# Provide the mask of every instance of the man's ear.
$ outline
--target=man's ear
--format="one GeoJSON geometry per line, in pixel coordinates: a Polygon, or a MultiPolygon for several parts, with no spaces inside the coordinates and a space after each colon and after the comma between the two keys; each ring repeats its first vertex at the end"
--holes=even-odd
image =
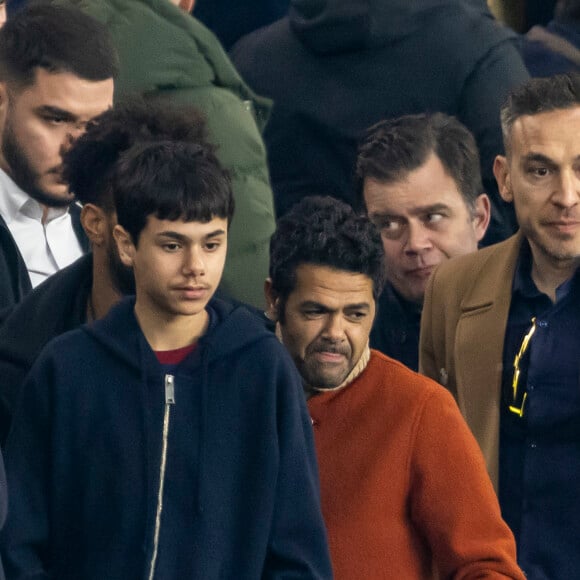
{"type": "Polygon", "coordinates": [[[92,245],[99,247],[103,246],[106,240],[106,236],[107,222],[105,213],[102,209],[95,205],[87,202],[82,208],[80,218],[82,226],[92,245]]]}
{"type": "Polygon", "coordinates": [[[133,267],[136,249],[131,236],[122,226],[117,224],[113,230],[113,234],[117,247],[119,256],[123,264],[128,267],[133,267]]]}
{"type": "Polygon", "coordinates": [[[276,292],[274,291],[271,278],[266,278],[264,285],[264,292],[266,300],[267,305],[267,309],[265,313],[268,318],[273,321],[277,322],[279,318],[278,308],[279,304],[279,299],[276,292]]]}
{"type": "Polygon", "coordinates": [[[503,200],[507,202],[513,202],[513,195],[510,176],[509,163],[506,157],[499,154],[494,160],[493,171],[498,187],[499,192],[503,200]]]}
{"type": "Polygon", "coordinates": [[[491,203],[487,194],[480,194],[475,201],[475,209],[473,213],[473,225],[476,235],[478,243],[484,236],[489,225],[491,217],[491,203]]]}

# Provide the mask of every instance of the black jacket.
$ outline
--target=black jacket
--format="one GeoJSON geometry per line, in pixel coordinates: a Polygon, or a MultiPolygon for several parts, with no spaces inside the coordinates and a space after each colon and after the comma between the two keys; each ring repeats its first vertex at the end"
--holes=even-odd
{"type": "Polygon", "coordinates": [[[242,75],[254,90],[274,100],[273,112],[265,133],[277,214],[281,215],[304,196],[325,193],[353,203],[353,177],[357,144],[364,130],[381,119],[415,113],[441,111],[458,117],[474,134],[481,154],[484,183],[493,203],[492,221],[485,243],[506,238],[516,228],[513,210],[499,198],[492,170],[494,156],[503,151],[499,109],[509,89],[527,79],[528,75],[518,50],[514,33],[494,20],[484,0],[356,0],[292,0],[288,17],[241,39],[233,48],[232,58],[242,75]]]}
{"type": "MultiPolygon", "coordinates": [[[[11,234],[4,219],[0,215],[0,325],[17,303],[32,290],[30,278],[24,261],[14,239],[11,234]]],[[[75,233],[84,252],[89,250],[89,242],[80,222],[80,208],[75,204],[71,204],[70,211],[72,223],[75,233]]]]}
{"type": "Polygon", "coordinates": [[[87,300],[92,284],[92,254],[87,254],[66,268],[56,273],[36,288],[19,304],[13,309],[0,328],[0,445],[4,446],[17,400],[25,377],[44,346],[53,338],[84,323],[86,319],[87,300]]]}
{"type": "Polygon", "coordinates": [[[418,371],[418,355],[421,313],[421,306],[409,302],[402,298],[388,282],[377,302],[377,314],[370,335],[370,346],[375,349],[401,362],[413,370],[418,371]]]}

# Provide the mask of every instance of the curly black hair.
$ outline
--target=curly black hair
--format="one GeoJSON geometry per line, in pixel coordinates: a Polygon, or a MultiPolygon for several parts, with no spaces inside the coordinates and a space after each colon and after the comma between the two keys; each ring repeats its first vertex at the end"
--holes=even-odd
{"type": "Polygon", "coordinates": [[[207,223],[216,217],[225,218],[230,225],[234,209],[234,199],[229,177],[210,147],[205,144],[187,142],[176,140],[166,140],[151,142],[138,142],[121,155],[112,179],[118,223],[131,235],[134,244],[138,245],[140,235],[150,215],[162,220],[182,220],[207,223]]]}
{"type": "Polygon", "coordinates": [[[270,262],[269,273],[273,288],[280,300],[280,309],[279,316],[283,319],[285,301],[296,286],[296,270],[302,263],[315,264],[368,276],[373,282],[373,295],[376,300],[384,287],[385,275],[384,254],[379,232],[366,216],[356,214],[350,206],[339,200],[329,197],[311,196],[303,199],[278,221],[277,228],[270,241],[270,262]]]}
{"type": "Polygon", "coordinates": [[[212,151],[216,148],[207,141],[207,132],[205,120],[201,112],[192,107],[180,107],[159,102],[149,102],[136,95],[116,105],[89,122],[86,131],[63,157],[63,175],[71,191],[81,204],[92,203],[109,212],[115,210],[111,186],[112,176],[121,155],[137,143],[165,141],[175,141],[200,144],[208,151],[212,151]]]}

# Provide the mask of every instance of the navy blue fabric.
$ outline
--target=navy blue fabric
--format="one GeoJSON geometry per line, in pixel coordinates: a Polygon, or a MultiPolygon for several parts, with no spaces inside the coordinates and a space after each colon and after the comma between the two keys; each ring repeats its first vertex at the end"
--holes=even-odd
{"type": "MultiPolygon", "coordinates": [[[[529,72],[532,77],[546,77],[558,74],[573,72],[580,73],[580,66],[559,53],[553,51],[542,42],[529,40],[524,36],[522,49],[524,61],[529,72]]],[[[546,26],[546,30],[550,33],[559,36],[573,45],[576,49],[580,49],[580,24],[572,21],[553,20],[546,26]]]]}
{"type": "MultiPolygon", "coordinates": [[[[156,578],[204,579],[332,578],[319,500],[317,471],[310,423],[299,375],[283,346],[245,307],[235,308],[215,299],[210,303],[219,321],[199,342],[197,348],[175,370],[175,396],[168,438],[167,471],[156,578]]],[[[162,443],[163,418],[165,402],[163,370],[138,327],[130,298],[117,306],[104,319],[62,335],[48,345],[35,364],[27,380],[6,448],[7,476],[12,490],[11,507],[3,542],[8,577],[69,580],[123,580],[144,578],[152,555],[162,443]]]]}
{"type": "Polygon", "coordinates": [[[555,304],[537,289],[531,277],[531,257],[528,244],[524,242],[514,279],[513,294],[507,326],[504,350],[500,450],[499,498],[503,516],[516,537],[519,563],[529,580],[563,580],[577,577],[580,566],[580,505],[577,500],[580,476],[580,271],[557,289],[555,304]],[[508,405],[512,399],[513,360],[530,326],[532,317],[536,317],[536,329],[521,364],[520,387],[526,385],[528,394],[523,419],[508,411],[508,405]]]}
{"type": "Polygon", "coordinates": [[[391,284],[387,283],[377,302],[377,314],[370,335],[370,346],[392,358],[401,362],[413,370],[418,371],[418,349],[420,329],[421,307],[405,300],[395,291],[391,284]]]}
{"type": "MultiPolygon", "coordinates": [[[[92,254],[88,253],[72,264],[56,273],[37,287],[12,309],[9,316],[0,325],[0,447],[4,447],[18,398],[21,392],[25,377],[42,350],[49,341],[66,332],[75,329],[86,322],[87,303],[93,280],[93,267],[92,254]]],[[[235,306],[243,306],[249,310],[270,330],[274,330],[274,324],[266,318],[263,312],[249,305],[230,298],[218,287],[215,296],[235,306]]]]}
{"type": "Polygon", "coordinates": [[[241,37],[284,16],[288,9],[289,0],[253,0],[249,2],[240,2],[236,0],[196,0],[194,8],[194,16],[206,25],[219,39],[226,51],[241,37]]]}
{"type": "Polygon", "coordinates": [[[31,0],[6,0],[6,9],[8,17],[9,17],[19,10],[27,5],[31,0]]]}

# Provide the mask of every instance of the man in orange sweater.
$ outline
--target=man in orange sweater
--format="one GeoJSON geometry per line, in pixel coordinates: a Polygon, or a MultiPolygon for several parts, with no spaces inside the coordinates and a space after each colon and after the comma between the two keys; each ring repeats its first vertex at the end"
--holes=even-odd
{"type": "Polygon", "coordinates": [[[432,577],[460,579],[505,578],[524,579],[516,563],[514,538],[503,520],[479,447],[462,418],[454,400],[444,388],[367,346],[375,311],[376,298],[382,290],[384,270],[382,244],[377,230],[363,217],[359,217],[346,205],[330,198],[307,197],[280,221],[271,242],[270,276],[265,286],[270,316],[276,319],[282,340],[290,352],[304,380],[314,430],[319,464],[323,513],[327,527],[336,580],[424,579],[432,577]]]}

